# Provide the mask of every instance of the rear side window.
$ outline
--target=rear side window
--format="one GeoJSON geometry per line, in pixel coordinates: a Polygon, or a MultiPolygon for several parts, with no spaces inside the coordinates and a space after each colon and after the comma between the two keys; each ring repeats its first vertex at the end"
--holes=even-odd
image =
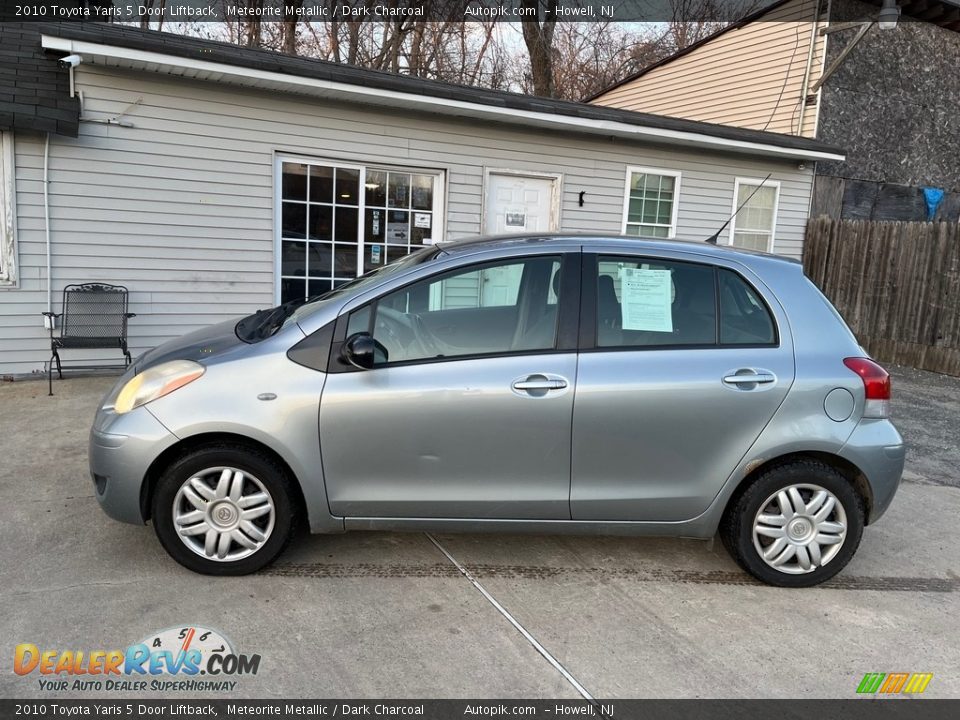
{"type": "Polygon", "coordinates": [[[735,272],[713,266],[648,258],[600,256],[597,265],[597,346],[601,348],[698,346],[703,347],[775,345],[777,340],[775,325],[767,305],[754,288],[735,272]]]}
{"type": "Polygon", "coordinates": [[[598,261],[597,296],[597,347],[633,347],[695,345],[717,345],[715,274],[711,266],[653,259],[601,256],[598,261]]]}
{"type": "Polygon", "coordinates": [[[774,322],[765,303],[751,286],[737,274],[727,269],[718,269],[721,319],[720,326],[720,342],[724,345],[763,345],[776,343],[776,334],[774,322]]]}

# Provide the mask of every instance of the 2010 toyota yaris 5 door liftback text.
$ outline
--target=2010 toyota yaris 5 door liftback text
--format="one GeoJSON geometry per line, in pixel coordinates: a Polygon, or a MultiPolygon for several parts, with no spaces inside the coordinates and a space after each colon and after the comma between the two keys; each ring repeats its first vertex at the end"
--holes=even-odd
{"type": "Polygon", "coordinates": [[[888,418],[890,378],[862,349],[838,314],[792,260],[698,243],[611,238],[539,237],[486,238],[428,247],[321,296],[195,332],[143,354],[113,388],[97,413],[90,439],[90,464],[98,501],[111,517],[136,524],[150,520],[169,555],[193,571],[238,575],[259,569],[279,555],[300,521],[318,534],[357,529],[569,532],[712,537],[718,530],[731,555],[747,572],[770,584],[797,587],[817,584],[841,571],[860,544],[863,527],[881,517],[895,495],[905,462],[902,439],[888,418]]]}

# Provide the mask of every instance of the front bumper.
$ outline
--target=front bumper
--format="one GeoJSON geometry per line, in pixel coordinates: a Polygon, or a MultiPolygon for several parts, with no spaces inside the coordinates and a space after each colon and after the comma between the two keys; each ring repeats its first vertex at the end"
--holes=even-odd
{"type": "Polygon", "coordinates": [[[867,525],[875,522],[882,516],[889,506],[899,486],[903,472],[905,460],[905,447],[901,436],[892,423],[885,419],[862,419],[859,423],[839,454],[859,468],[865,475],[870,486],[873,500],[867,520],[867,525]]]}
{"type": "Polygon", "coordinates": [[[145,407],[140,407],[120,416],[111,410],[99,410],[89,437],[89,467],[95,489],[95,495],[102,508],[111,518],[128,523],[143,524],[145,519],[141,503],[141,490],[150,465],[165,450],[178,441],[145,407]]]}

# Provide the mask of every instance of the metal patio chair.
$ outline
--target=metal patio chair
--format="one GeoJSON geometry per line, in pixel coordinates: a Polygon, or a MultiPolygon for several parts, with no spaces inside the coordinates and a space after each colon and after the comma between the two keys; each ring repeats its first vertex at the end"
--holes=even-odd
{"type": "MultiPolygon", "coordinates": [[[[127,327],[129,318],[135,317],[135,313],[128,312],[128,291],[126,287],[100,283],[69,284],[63,289],[62,314],[57,314],[49,311],[41,313],[49,319],[52,358],[48,366],[49,395],[52,396],[52,368],[55,361],[60,380],[64,369],[58,352],[63,349],[119,349],[125,357],[124,367],[130,366],[131,358],[127,345],[127,327]],[[62,318],[58,337],[54,336],[55,318],[62,318]]],[[[86,365],[82,367],[103,369],[120,367],[116,365],[86,365]]]]}

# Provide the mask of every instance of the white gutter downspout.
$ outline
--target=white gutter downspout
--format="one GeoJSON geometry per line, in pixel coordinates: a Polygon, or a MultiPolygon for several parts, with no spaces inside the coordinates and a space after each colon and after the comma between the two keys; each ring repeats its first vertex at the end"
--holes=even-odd
{"type": "MultiPolygon", "coordinates": [[[[45,227],[46,249],[47,307],[48,312],[53,313],[52,302],[51,252],[50,214],[49,205],[49,156],[50,134],[48,131],[45,136],[43,170],[44,225],[45,227]]],[[[47,329],[51,329],[56,326],[53,317],[45,317],[47,329]]]]}
{"type": "Polygon", "coordinates": [[[809,86],[815,49],[818,39],[818,27],[820,15],[820,0],[816,0],[815,13],[809,44],[807,61],[800,96],[800,108],[797,132],[797,136],[803,136],[803,125],[806,112],[807,102],[807,93],[809,86]]]}

